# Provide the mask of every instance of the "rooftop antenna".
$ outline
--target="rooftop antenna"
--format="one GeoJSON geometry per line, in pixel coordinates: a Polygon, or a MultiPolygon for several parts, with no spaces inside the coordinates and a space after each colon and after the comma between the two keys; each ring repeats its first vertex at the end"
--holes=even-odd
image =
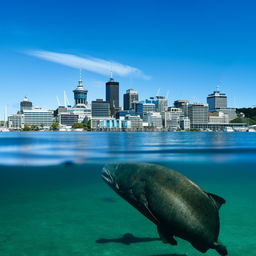
{"type": "Polygon", "coordinates": [[[61,104],[60,103],[59,97],[57,96],[56,96],[56,101],[57,99],[58,108],[61,104]]]}
{"type": "Polygon", "coordinates": [[[157,96],[159,96],[160,92],[160,89],[162,88],[158,88],[156,95],[157,96]]]}
{"type": "Polygon", "coordinates": [[[166,94],[166,98],[168,101],[169,95],[169,89],[166,94]]]}
{"type": "Polygon", "coordinates": [[[78,81],[82,81],[82,68],[80,68],[80,80],[78,81]]]}
{"type": "Polygon", "coordinates": [[[236,108],[237,102],[236,101],[236,97],[234,95],[233,100],[234,108],[236,108]]]}
{"type": "Polygon", "coordinates": [[[113,79],[113,73],[112,66],[112,62],[110,62],[110,79],[113,79]]]}
{"type": "Polygon", "coordinates": [[[66,92],[65,90],[64,92],[64,101],[66,105],[70,105],[66,92]]]}
{"type": "Polygon", "coordinates": [[[7,119],[8,113],[7,115],[8,108],[7,110],[7,105],[5,105],[5,110],[4,123],[4,127],[8,128],[7,127],[7,119]]]}
{"type": "MultiPolygon", "coordinates": [[[[66,95],[64,94],[66,94],[64,90],[63,94],[64,102],[64,107],[67,108],[66,95]]],[[[80,81],[81,81],[81,80],[80,79],[80,81]]]]}

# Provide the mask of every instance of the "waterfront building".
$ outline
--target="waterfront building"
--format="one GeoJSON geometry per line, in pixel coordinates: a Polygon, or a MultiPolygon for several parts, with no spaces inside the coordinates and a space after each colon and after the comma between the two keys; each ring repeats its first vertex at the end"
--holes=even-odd
{"type": "Polygon", "coordinates": [[[103,99],[96,99],[96,101],[92,101],[92,118],[97,117],[110,117],[110,103],[106,101],[103,101],[103,99]]]}
{"type": "Polygon", "coordinates": [[[189,101],[187,100],[176,100],[174,103],[174,107],[176,108],[180,108],[182,110],[184,117],[188,117],[188,111],[189,101]]]}
{"type": "MultiPolygon", "coordinates": [[[[67,108],[67,112],[71,113],[75,115],[78,115],[78,121],[79,123],[84,122],[90,119],[91,119],[91,107],[88,103],[87,100],[87,96],[88,90],[87,90],[84,88],[82,78],[80,72],[80,79],[78,82],[78,84],[75,90],[73,90],[74,96],[74,103],[75,103],[73,107],[69,106],[64,106],[67,108]]],[[[74,118],[76,117],[72,117],[70,118],[74,118]]]]}
{"type": "Polygon", "coordinates": [[[19,114],[12,115],[8,117],[8,127],[11,129],[23,129],[24,127],[25,122],[24,119],[24,114],[18,113],[19,114]]]}
{"type": "Polygon", "coordinates": [[[128,89],[124,95],[123,98],[124,106],[124,110],[134,110],[135,112],[135,107],[139,100],[139,96],[137,91],[132,89],[128,89]]]}
{"type": "Polygon", "coordinates": [[[116,118],[119,119],[123,119],[121,120],[125,119],[126,114],[127,115],[137,115],[137,113],[135,111],[131,110],[120,110],[122,111],[118,111],[116,114],[116,118]]]}
{"type": "Polygon", "coordinates": [[[112,116],[114,115],[118,108],[119,111],[119,82],[115,81],[112,77],[112,75],[111,75],[110,79],[107,83],[106,81],[106,103],[107,101],[110,105],[110,111],[112,116]]]}
{"type": "Polygon", "coordinates": [[[209,106],[209,112],[213,112],[219,109],[227,108],[227,95],[223,93],[221,93],[217,88],[217,90],[213,92],[214,93],[208,95],[207,99],[207,103],[209,106]]]}
{"type": "Polygon", "coordinates": [[[81,72],[80,75],[80,81],[79,79],[78,84],[75,90],[73,90],[74,95],[74,99],[75,103],[74,108],[86,108],[84,107],[88,104],[87,100],[87,96],[88,90],[86,90],[83,86],[83,82],[81,76],[81,72]]]}
{"type": "Polygon", "coordinates": [[[168,111],[162,113],[162,117],[164,122],[164,127],[168,129],[169,130],[176,130],[180,128],[180,119],[183,115],[182,109],[173,107],[169,107],[168,110],[168,111]]]}
{"type": "Polygon", "coordinates": [[[20,103],[20,111],[22,114],[23,110],[32,110],[32,102],[27,99],[29,98],[25,97],[20,103]]]}
{"type": "Polygon", "coordinates": [[[228,116],[228,122],[230,122],[232,120],[237,118],[236,108],[218,108],[220,109],[216,109],[216,111],[221,112],[222,112],[228,116]]]}
{"type": "Polygon", "coordinates": [[[181,117],[180,120],[180,128],[183,130],[189,130],[190,128],[190,119],[187,117],[181,117]]]}
{"type": "Polygon", "coordinates": [[[194,128],[193,125],[198,124],[207,124],[208,122],[208,104],[196,103],[192,103],[194,104],[189,104],[188,109],[188,117],[190,118],[191,128],[194,128]]]}
{"type": "Polygon", "coordinates": [[[34,108],[31,110],[23,110],[24,118],[24,124],[29,126],[34,125],[44,127],[50,127],[52,124],[54,120],[53,111],[49,110],[44,110],[40,108],[34,108]]]}
{"type": "Polygon", "coordinates": [[[192,125],[191,128],[203,130],[220,131],[225,131],[227,127],[231,127],[233,130],[237,130],[241,129],[246,130],[246,129],[248,125],[245,123],[221,123],[217,124],[213,123],[204,123],[200,124],[194,124],[192,128],[192,125]]]}
{"type": "Polygon", "coordinates": [[[136,113],[138,113],[142,118],[143,116],[143,114],[149,112],[155,112],[156,108],[156,105],[153,103],[147,102],[149,103],[144,102],[140,102],[136,104],[136,113]]]}
{"type": "Polygon", "coordinates": [[[101,129],[113,129],[111,130],[115,129],[120,130],[122,127],[122,121],[118,119],[112,118],[107,119],[99,120],[99,126],[97,126],[101,129]]]}
{"type": "Polygon", "coordinates": [[[158,112],[146,112],[148,113],[144,113],[143,119],[143,123],[144,122],[148,123],[148,126],[151,127],[159,129],[163,127],[162,117],[160,113],[158,112]]]}
{"type": "Polygon", "coordinates": [[[229,117],[228,115],[223,113],[224,112],[209,112],[209,123],[213,123],[217,124],[224,123],[229,123],[229,117]]]}
{"type": "Polygon", "coordinates": [[[168,101],[166,97],[162,96],[156,96],[155,104],[156,106],[156,112],[163,112],[167,111],[168,107],[168,101]]]}
{"type": "Polygon", "coordinates": [[[73,114],[75,113],[67,112],[61,112],[63,113],[59,113],[57,118],[57,122],[61,125],[67,126],[71,126],[75,123],[78,123],[79,119],[79,115],[73,114]]]}
{"type": "Polygon", "coordinates": [[[130,121],[129,124],[130,124],[129,128],[134,131],[137,130],[142,130],[143,128],[143,121],[140,116],[140,115],[133,116],[131,115],[127,115],[125,118],[125,120],[130,121]]]}

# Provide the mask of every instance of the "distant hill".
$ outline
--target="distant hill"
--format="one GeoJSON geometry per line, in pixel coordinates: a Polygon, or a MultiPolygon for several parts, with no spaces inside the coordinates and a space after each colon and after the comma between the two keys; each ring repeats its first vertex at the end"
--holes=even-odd
{"type": "Polygon", "coordinates": [[[256,121],[256,108],[238,108],[237,111],[238,114],[242,112],[243,113],[244,113],[246,118],[248,118],[252,119],[256,121]]]}
{"type": "Polygon", "coordinates": [[[249,125],[254,125],[256,124],[256,120],[255,120],[251,118],[245,118],[239,117],[235,119],[234,118],[231,122],[230,120],[230,123],[245,123],[249,125]]]}

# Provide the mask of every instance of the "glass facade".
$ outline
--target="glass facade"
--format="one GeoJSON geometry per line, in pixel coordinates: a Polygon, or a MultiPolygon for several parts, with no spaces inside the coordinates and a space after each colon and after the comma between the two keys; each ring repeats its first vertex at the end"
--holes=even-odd
{"type": "Polygon", "coordinates": [[[47,126],[51,126],[51,125],[53,122],[53,111],[47,110],[36,109],[34,110],[27,110],[23,111],[24,117],[24,124],[27,125],[47,126]]]}

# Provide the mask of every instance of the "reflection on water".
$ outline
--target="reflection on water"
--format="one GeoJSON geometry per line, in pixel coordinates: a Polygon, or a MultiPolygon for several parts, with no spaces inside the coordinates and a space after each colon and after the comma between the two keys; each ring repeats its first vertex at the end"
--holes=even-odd
{"type": "Polygon", "coordinates": [[[157,161],[160,159],[164,161],[216,161],[222,162],[229,161],[254,161],[256,157],[256,135],[252,133],[220,133],[198,132],[172,132],[150,133],[120,133],[109,132],[105,133],[85,132],[20,132],[16,133],[0,134],[0,164],[27,165],[41,165],[58,164],[63,162],[86,163],[117,161],[157,161]]]}

